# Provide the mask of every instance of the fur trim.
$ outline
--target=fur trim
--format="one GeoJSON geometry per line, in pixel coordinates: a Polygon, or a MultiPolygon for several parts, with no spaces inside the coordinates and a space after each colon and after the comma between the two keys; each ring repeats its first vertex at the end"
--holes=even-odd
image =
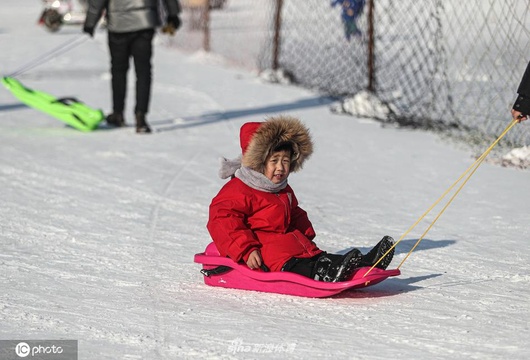
{"type": "Polygon", "coordinates": [[[235,173],[241,166],[241,157],[238,157],[234,159],[227,159],[223,157],[219,159],[220,161],[220,168],[218,174],[221,179],[225,179],[230,177],[235,174],[235,173]]]}
{"type": "Polygon", "coordinates": [[[277,116],[269,119],[261,124],[253,135],[242,158],[242,164],[256,171],[263,172],[266,160],[274,148],[283,143],[291,143],[293,150],[290,172],[295,172],[301,169],[305,160],[309,158],[313,151],[313,144],[310,132],[306,126],[299,120],[293,117],[287,116],[277,116]]]}

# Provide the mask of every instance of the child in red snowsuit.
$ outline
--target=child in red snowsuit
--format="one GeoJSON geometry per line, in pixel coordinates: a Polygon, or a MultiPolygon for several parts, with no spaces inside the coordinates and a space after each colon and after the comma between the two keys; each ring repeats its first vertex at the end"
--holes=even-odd
{"type": "MultiPolygon", "coordinates": [[[[240,140],[242,151],[242,159],[230,160],[224,159],[220,173],[221,178],[232,178],[214,198],[210,206],[207,228],[221,255],[229,257],[236,262],[244,262],[252,269],[258,268],[294,272],[318,280],[334,282],[348,280],[356,268],[363,266],[371,266],[394,245],[392,238],[387,236],[364,257],[357,248],[343,255],[329,254],[319,249],[313,240],[316,234],[306,212],[298,206],[298,201],[292,189],[287,182],[289,174],[301,169],[304,162],[312,154],[313,144],[309,131],[298,119],[280,116],[261,123],[251,122],[243,125],[240,132],[240,140]]],[[[393,255],[393,250],[376,266],[384,268],[389,265],[393,255]]]]}

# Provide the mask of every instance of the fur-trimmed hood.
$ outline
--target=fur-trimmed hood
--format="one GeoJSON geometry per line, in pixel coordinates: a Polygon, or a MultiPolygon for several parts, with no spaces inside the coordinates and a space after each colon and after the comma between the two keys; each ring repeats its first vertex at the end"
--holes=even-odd
{"type": "Polygon", "coordinates": [[[246,123],[241,127],[240,136],[240,141],[243,154],[242,157],[242,165],[250,168],[256,171],[263,172],[266,159],[278,145],[288,143],[292,145],[293,151],[291,162],[290,171],[293,172],[299,171],[302,167],[304,162],[310,157],[313,151],[313,142],[308,128],[299,120],[293,117],[287,116],[277,116],[269,118],[266,122],[252,122],[246,123]]]}

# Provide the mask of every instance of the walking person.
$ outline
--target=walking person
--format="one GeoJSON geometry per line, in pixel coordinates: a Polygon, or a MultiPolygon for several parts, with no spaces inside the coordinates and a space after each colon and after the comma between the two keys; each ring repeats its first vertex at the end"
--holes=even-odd
{"type": "Polygon", "coordinates": [[[159,2],[163,3],[167,17],[167,27],[170,34],[180,27],[181,22],[179,16],[181,9],[179,0],[88,0],[88,8],[83,31],[93,37],[95,28],[105,10],[108,32],[108,43],[110,54],[111,64],[113,112],[106,117],[107,124],[116,127],[123,127],[126,123],[124,115],[127,81],[130,58],[133,59],[136,77],[136,103],[134,109],[137,133],[150,133],[151,129],[146,120],[146,114],[148,113],[151,93],[152,71],[151,57],[153,52],[152,45],[156,27],[161,25],[159,2]]]}

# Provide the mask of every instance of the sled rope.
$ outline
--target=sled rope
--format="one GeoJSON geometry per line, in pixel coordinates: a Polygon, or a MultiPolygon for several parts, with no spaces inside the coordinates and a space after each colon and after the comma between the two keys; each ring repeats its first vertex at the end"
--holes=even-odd
{"type": "Polygon", "coordinates": [[[368,270],[364,276],[368,275],[404,238],[407,235],[414,229],[435,206],[438,205],[449,192],[467,175],[467,176],[462,183],[425,231],[420,237],[412,248],[401,262],[397,268],[399,269],[419,244],[424,237],[437,221],[456,197],[488,155],[491,151],[506,134],[514,126],[520,121],[514,119],[505,129],[501,134],[477,160],[448,188],[420,217],[399,239],[390,249],[386,251],[374,265],[368,270]]]}
{"type": "Polygon", "coordinates": [[[15,77],[36,67],[43,64],[52,59],[67,52],[68,51],[79,45],[89,38],[83,34],[81,34],[71,39],[69,39],[61,44],[45,53],[40,55],[34,59],[23,65],[8,76],[9,77],[15,77]]]}

